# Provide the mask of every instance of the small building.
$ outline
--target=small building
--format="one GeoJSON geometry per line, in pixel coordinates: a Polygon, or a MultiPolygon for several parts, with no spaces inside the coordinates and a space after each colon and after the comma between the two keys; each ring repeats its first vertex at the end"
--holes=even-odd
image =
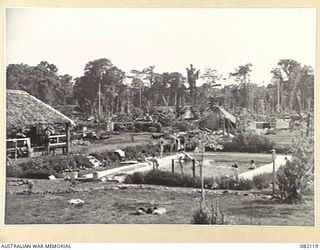
{"type": "Polygon", "coordinates": [[[6,118],[7,140],[7,155],[13,154],[16,158],[20,151],[27,149],[28,156],[32,152],[45,150],[44,140],[43,139],[44,135],[43,130],[49,127],[52,131],[49,137],[50,138],[49,147],[54,153],[56,149],[62,149],[62,152],[66,154],[69,153],[70,147],[70,129],[74,122],[69,118],[57,110],[33,96],[22,90],[8,90],[6,92],[6,118]]]}
{"type": "Polygon", "coordinates": [[[271,122],[252,122],[251,121],[250,126],[249,128],[253,130],[261,130],[270,129],[271,127],[271,122]]]}
{"type": "Polygon", "coordinates": [[[290,127],[290,125],[291,119],[285,118],[275,118],[271,120],[270,125],[271,123],[271,128],[276,129],[289,129],[290,127]]]}
{"type": "Polygon", "coordinates": [[[214,111],[211,111],[206,114],[204,118],[199,121],[199,128],[214,130],[223,130],[223,132],[231,133],[235,133],[236,125],[236,117],[235,117],[223,108],[219,106],[217,106],[214,111]]]}

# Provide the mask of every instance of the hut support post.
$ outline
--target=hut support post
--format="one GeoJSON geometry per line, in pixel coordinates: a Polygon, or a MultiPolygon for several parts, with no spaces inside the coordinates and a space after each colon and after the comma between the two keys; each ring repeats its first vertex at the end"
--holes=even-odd
{"type": "Polygon", "coordinates": [[[15,155],[14,153],[15,157],[15,161],[17,158],[17,152],[18,154],[17,150],[18,146],[17,147],[17,142],[15,139],[14,143],[15,147],[15,155]]]}
{"type": "Polygon", "coordinates": [[[67,122],[65,126],[66,136],[66,149],[65,153],[68,154],[69,154],[70,150],[70,124],[68,123],[67,122]]]}
{"type": "Polygon", "coordinates": [[[197,177],[196,176],[196,172],[195,163],[195,159],[192,159],[192,166],[193,178],[197,177]]]}
{"type": "Polygon", "coordinates": [[[173,158],[171,163],[173,164],[171,164],[172,168],[172,172],[174,175],[174,169],[175,165],[174,167],[175,163],[175,160],[173,158]]]}
{"type": "Polygon", "coordinates": [[[225,138],[225,126],[226,120],[227,119],[223,118],[223,138],[225,138]]]}

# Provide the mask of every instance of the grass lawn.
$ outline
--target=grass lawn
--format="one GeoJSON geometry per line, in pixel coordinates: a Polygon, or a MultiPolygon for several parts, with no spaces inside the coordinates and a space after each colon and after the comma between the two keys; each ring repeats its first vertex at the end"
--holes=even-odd
{"type": "Polygon", "coordinates": [[[72,145],[71,148],[71,153],[81,153],[86,154],[95,153],[99,153],[104,151],[113,150],[126,147],[128,146],[132,146],[150,143],[155,141],[151,138],[152,133],[122,133],[124,134],[116,135],[112,135],[112,137],[108,139],[98,140],[92,142],[89,146],[77,145],[72,145]]]}
{"type": "Polygon", "coordinates": [[[277,129],[276,134],[263,135],[277,144],[275,145],[286,146],[292,146],[293,144],[293,142],[297,141],[301,136],[300,131],[296,130],[291,131],[289,130],[278,130],[277,129]]]}
{"type": "MultiPolygon", "coordinates": [[[[97,224],[189,224],[195,209],[199,207],[200,194],[189,188],[167,188],[155,186],[147,186],[143,188],[136,186],[130,186],[125,189],[108,189],[93,190],[86,192],[58,194],[13,194],[9,192],[23,187],[7,186],[5,224],[83,224],[97,224]],[[136,215],[137,210],[141,207],[147,208],[155,206],[166,207],[167,214],[160,215],[136,215]],[[68,200],[78,198],[86,201],[81,208],[68,204],[68,200]]],[[[220,194],[218,198],[221,212],[236,219],[236,225],[259,225],[314,226],[314,213],[313,192],[306,196],[304,203],[298,204],[282,204],[275,201],[266,200],[259,196],[244,196],[242,192],[220,194]]],[[[62,181],[48,181],[42,180],[35,183],[35,189],[63,188],[69,185],[62,181]]],[[[83,183],[75,188],[85,187],[92,188],[99,185],[108,188],[115,186],[107,183],[83,183]]],[[[213,204],[217,198],[213,191],[208,191],[212,193],[206,195],[206,204],[213,204]]]]}

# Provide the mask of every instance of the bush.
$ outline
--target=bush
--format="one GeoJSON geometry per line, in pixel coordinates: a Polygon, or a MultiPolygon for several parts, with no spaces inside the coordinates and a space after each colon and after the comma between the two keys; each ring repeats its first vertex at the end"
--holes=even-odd
{"type": "MultiPolygon", "coordinates": [[[[160,148],[158,145],[150,144],[143,144],[145,145],[128,146],[122,149],[125,153],[125,160],[139,159],[141,156],[142,151],[146,152],[145,153],[145,156],[151,156],[152,154],[156,154],[156,155],[160,153],[160,148]]],[[[115,163],[120,161],[121,160],[118,154],[112,151],[104,151],[106,152],[96,153],[95,153],[90,154],[99,160],[102,161],[104,160],[109,162],[110,163],[115,163]]]]}
{"type": "Polygon", "coordinates": [[[223,151],[236,152],[240,152],[259,153],[270,152],[270,150],[274,148],[275,144],[274,142],[263,136],[255,134],[240,134],[233,138],[231,142],[227,142],[223,143],[223,151]]]}
{"type": "Polygon", "coordinates": [[[227,215],[229,214],[222,213],[219,207],[215,201],[215,207],[212,203],[211,205],[211,209],[205,206],[201,205],[199,209],[194,212],[193,217],[191,223],[194,224],[209,224],[214,225],[221,224],[219,225],[232,224],[236,224],[237,220],[235,217],[231,216],[227,215]]]}
{"type": "Polygon", "coordinates": [[[19,178],[23,178],[38,179],[49,179],[47,178],[51,175],[56,175],[56,172],[53,170],[45,170],[47,169],[39,170],[34,170],[30,169],[32,170],[27,170],[20,173],[19,178]]]}
{"type": "Polygon", "coordinates": [[[295,145],[295,149],[292,153],[292,160],[286,162],[286,164],[278,169],[277,174],[277,184],[279,188],[280,194],[280,198],[285,201],[290,203],[294,203],[298,202],[302,200],[304,195],[308,188],[309,184],[313,182],[314,174],[314,144],[313,137],[303,139],[295,145]]]}
{"type": "Polygon", "coordinates": [[[90,155],[94,157],[98,160],[100,161],[107,160],[106,154],[105,156],[103,153],[91,153],[90,155]]]}
{"type": "Polygon", "coordinates": [[[271,173],[265,173],[263,174],[257,175],[252,178],[253,186],[255,188],[259,190],[261,190],[269,187],[273,179],[273,174],[271,173]]]}
{"type": "Polygon", "coordinates": [[[118,162],[120,159],[117,153],[113,152],[107,152],[106,155],[107,155],[107,159],[106,160],[110,161],[112,163],[118,162]]]}
{"type": "Polygon", "coordinates": [[[156,132],[161,132],[161,129],[162,127],[160,123],[143,122],[135,122],[134,124],[134,128],[139,131],[143,131],[156,132]]]}
{"type": "Polygon", "coordinates": [[[168,171],[152,170],[151,170],[144,176],[145,184],[161,185],[168,186],[183,186],[182,179],[179,174],[174,174],[168,171]]]}
{"type": "Polygon", "coordinates": [[[8,177],[12,177],[19,178],[23,172],[21,169],[21,168],[14,166],[16,165],[10,165],[12,166],[7,166],[6,171],[6,176],[8,177]]]}
{"type": "Polygon", "coordinates": [[[18,164],[15,166],[7,166],[7,176],[10,177],[28,178],[43,179],[47,179],[49,175],[60,176],[64,172],[79,171],[83,169],[88,169],[92,168],[92,164],[90,162],[87,157],[80,155],[62,155],[58,156],[46,156],[29,159],[25,162],[18,164]]]}
{"type": "Polygon", "coordinates": [[[253,188],[253,181],[249,179],[245,179],[241,178],[240,179],[236,178],[235,177],[231,178],[228,176],[221,176],[213,180],[212,188],[219,189],[241,190],[249,190],[253,188]]]}
{"type": "Polygon", "coordinates": [[[277,153],[282,154],[290,154],[290,151],[293,149],[289,146],[283,145],[277,145],[273,148],[275,149],[277,153]]]}
{"type": "MultiPolygon", "coordinates": [[[[142,184],[146,182],[145,181],[142,173],[140,172],[137,172],[133,173],[130,177],[128,176],[126,177],[129,177],[131,182],[132,183],[138,184],[142,184]]],[[[126,178],[126,181],[128,184],[127,180],[126,178]]]]}
{"type": "Polygon", "coordinates": [[[248,179],[244,179],[240,178],[242,179],[232,179],[226,182],[227,184],[227,189],[236,190],[249,190],[253,188],[253,184],[252,180],[248,179]]]}
{"type": "Polygon", "coordinates": [[[188,175],[181,176],[180,174],[176,173],[172,173],[168,171],[152,170],[150,172],[144,173],[137,172],[131,175],[128,175],[125,181],[126,183],[141,184],[161,185],[166,186],[173,186],[190,187],[194,187],[198,188],[201,187],[201,183],[199,178],[194,179],[194,178],[188,175]]]}
{"type": "MultiPolygon", "coordinates": [[[[193,178],[192,176],[186,175],[182,176],[181,174],[175,173],[174,174],[168,171],[152,170],[146,173],[136,173],[127,176],[125,182],[129,184],[149,184],[153,185],[174,186],[186,187],[201,188],[201,181],[200,177],[193,178]]],[[[226,176],[222,176],[216,179],[208,178],[204,178],[204,184],[205,188],[218,189],[246,190],[249,190],[253,188],[253,184],[252,180],[246,179],[233,179],[226,176]]]]}
{"type": "MultiPolygon", "coordinates": [[[[20,177],[31,176],[27,178],[30,178],[46,178],[52,174],[56,176],[65,172],[79,171],[92,168],[92,164],[86,156],[82,155],[59,155],[55,156],[44,156],[33,158],[29,158],[24,162],[14,167],[10,165],[7,169],[7,177],[20,177]]],[[[145,150],[145,156],[150,156],[153,154],[159,154],[160,148],[158,145],[148,144],[146,145],[140,145],[127,147],[123,149],[125,151],[127,160],[133,159],[137,159],[141,157],[141,152],[145,150]]],[[[112,151],[106,151],[99,153],[92,153],[90,154],[100,161],[105,161],[109,163],[115,163],[120,161],[120,156],[116,153],[112,151]]]]}
{"type": "Polygon", "coordinates": [[[199,209],[195,211],[193,215],[192,224],[211,224],[212,219],[211,216],[210,211],[206,208],[200,207],[199,209]]]}
{"type": "Polygon", "coordinates": [[[123,150],[125,153],[125,158],[128,160],[141,158],[141,152],[144,151],[145,156],[150,156],[153,154],[155,154],[156,155],[160,153],[160,148],[158,145],[151,144],[147,144],[143,145],[130,146],[123,148],[123,150]]]}
{"type": "MultiPolygon", "coordinates": [[[[201,179],[199,177],[193,178],[192,176],[188,175],[184,175],[182,178],[182,186],[185,187],[201,188],[201,179]]],[[[204,182],[206,188],[206,183],[204,180],[204,182]]]]}
{"type": "Polygon", "coordinates": [[[177,122],[174,126],[178,131],[182,131],[186,132],[192,130],[192,125],[191,127],[190,123],[184,121],[181,121],[177,122]]]}
{"type": "Polygon", "coordinates": [[[281,167],[277,172],[277,184],[279,188],[280,194],[280,198],[285,201],[290,203],[294,203],[298,202],[302,200],[303,194],[306,189],[308,185],[308,181],[310,177],[305,171],[305,170],[298,162],[298,160],[294,160],[289,162],[287,162],[286,165],[281,167]]]}

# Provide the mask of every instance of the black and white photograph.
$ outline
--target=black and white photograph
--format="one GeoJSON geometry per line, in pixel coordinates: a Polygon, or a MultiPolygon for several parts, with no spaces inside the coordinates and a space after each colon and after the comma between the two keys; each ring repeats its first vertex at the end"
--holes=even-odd
{"type": "Polygon", "coordinates": [[[314,96],[316,57],[316,9],[310,8],[98,8],[6,7],[5,12],[5,82],[3,90],[6,94],[5,151],[4,225],[69,224],[179,224],[217,226],[252,226],[315,227],[314,96]]]}

